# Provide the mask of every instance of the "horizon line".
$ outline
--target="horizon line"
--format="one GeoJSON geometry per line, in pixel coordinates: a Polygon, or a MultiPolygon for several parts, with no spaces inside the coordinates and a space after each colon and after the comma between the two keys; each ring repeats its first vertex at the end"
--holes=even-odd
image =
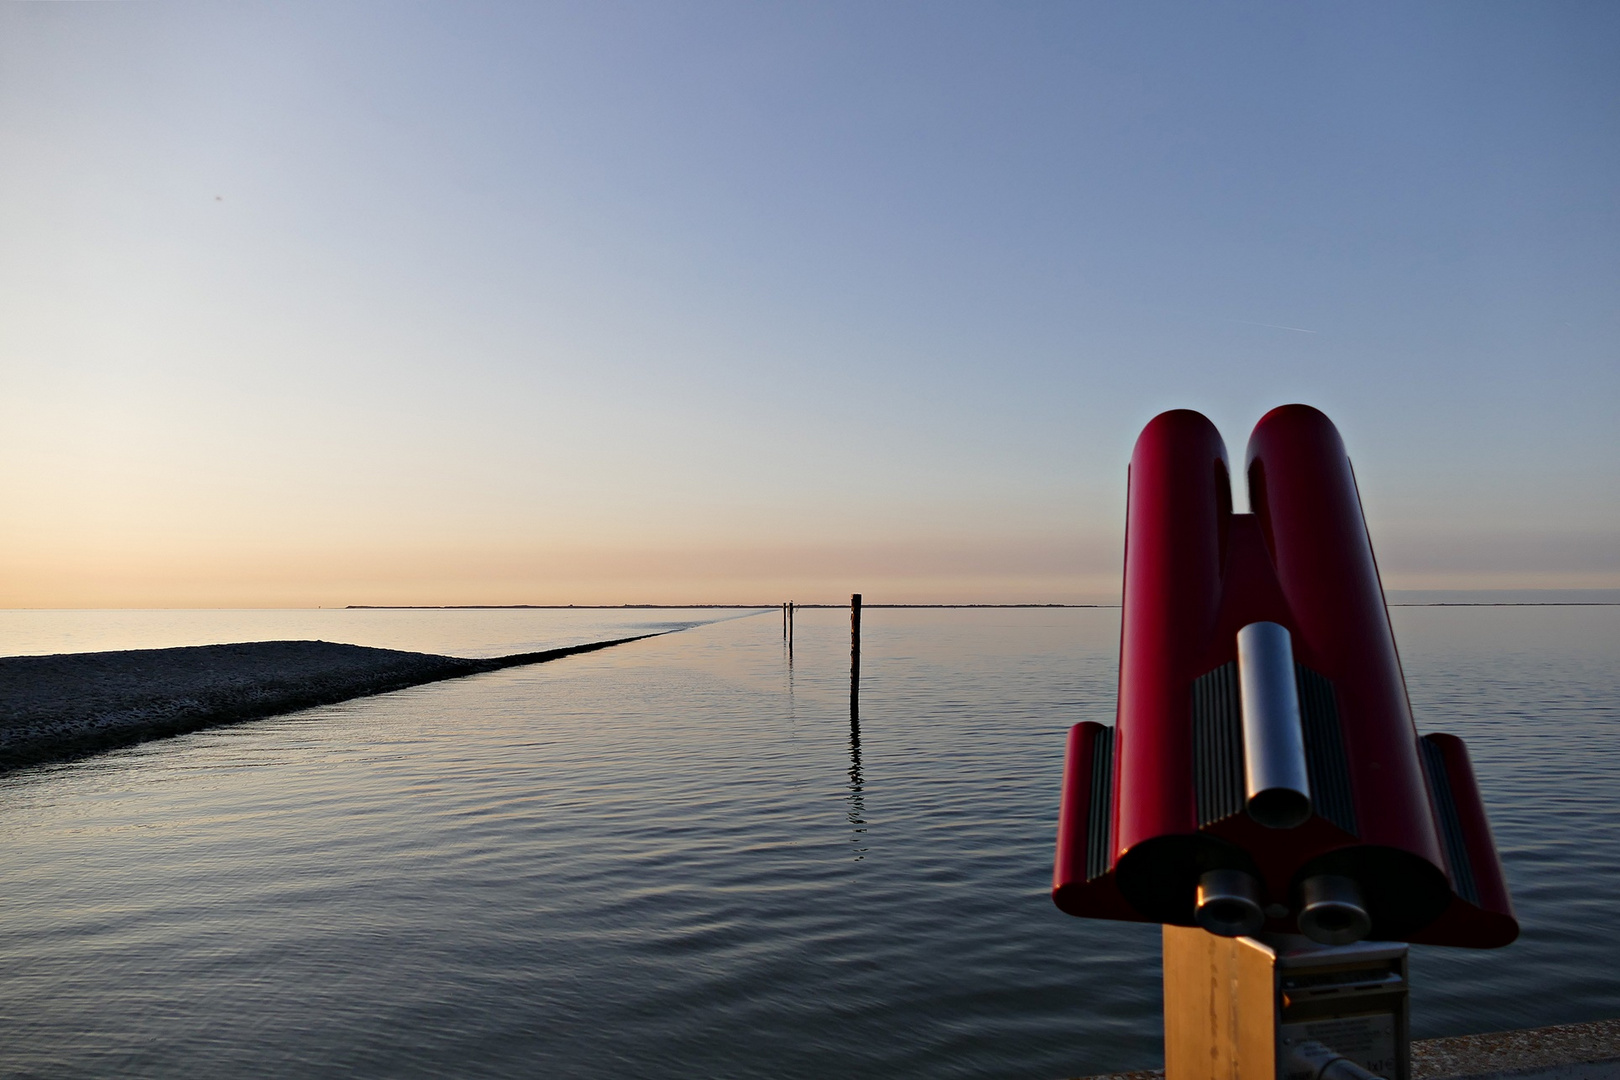
{"type": "MultiPolygon", "coordinates": [[[[786,603],[752,604],[708,603],[680,604],[626,603],[622,604],[476,604],[412,605],[350,604],[339,610],[703,610],[778,610],[786,603]]],[[[862,601],[862,609],[1118,609],[1124,606],[1120,603],[873,603],[862,601]]],[[[1471,607],[1620,606],[1620,601],[1386,601],[1386,607],[1471,607]]],[[[850,605],[845,603],[793,603],[794,609],[847,609],[850,605]]]]}

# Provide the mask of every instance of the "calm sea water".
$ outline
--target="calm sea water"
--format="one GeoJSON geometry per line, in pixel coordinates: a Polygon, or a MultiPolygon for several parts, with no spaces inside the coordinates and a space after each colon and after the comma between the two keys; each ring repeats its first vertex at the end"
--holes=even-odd
{"type": "MultiPolygon", "coordinates": [[[[620,648],[177,738],[0,779],[0,1071],[9,1076],[280,1076],[1063,1077],[1155,1064],[1160,1058],[1157,928],[1075,920],[1057,913],[1047,894],[1064,729],[1078,719],[1112,720],[1118,613],[1110,610],[902,611],[867,611],[859,730],[849,718],[847,614],[801,611],[791,659],[774,613],[712,622],[620,648]]],[[[1476,759],[1526,933],[1499,953],[1415,948],[1413,1018],[1419,1037],[1620,1016],[1620,631],[1618,608],[1397,609],[1397,631],[1421,728],[1464,735],[1476,759]]],[[[396,629],[361,641],[472,655],[603,635],[595,613],[536,613],[519,630],[448,613],[392,613],[396,629]]],[[[343,636],[275,630],[236,636],[343,636]]]]}

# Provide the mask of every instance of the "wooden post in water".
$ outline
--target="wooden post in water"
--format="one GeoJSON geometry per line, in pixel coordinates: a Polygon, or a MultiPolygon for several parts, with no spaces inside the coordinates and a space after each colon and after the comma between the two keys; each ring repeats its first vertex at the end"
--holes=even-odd
{"type": "Polygon", "coordinates": [[[862,595],[857,593],[851,595],[851,669],[850,702],[852,721],[857,717],[860,675],[861,621],[862,595]]]}

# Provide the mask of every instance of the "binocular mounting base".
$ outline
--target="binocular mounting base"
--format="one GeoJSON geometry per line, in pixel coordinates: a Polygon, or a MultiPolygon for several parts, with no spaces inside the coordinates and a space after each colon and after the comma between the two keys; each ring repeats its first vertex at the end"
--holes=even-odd
{"type": "Polygon", "coordinates": [[[1407,945],[1379,941],[1327,947],[1300,936],[1221,937],[1199,928],[1163,926],[1165,1055],[1166,1080],[1410,1080],[1407,945]]]}

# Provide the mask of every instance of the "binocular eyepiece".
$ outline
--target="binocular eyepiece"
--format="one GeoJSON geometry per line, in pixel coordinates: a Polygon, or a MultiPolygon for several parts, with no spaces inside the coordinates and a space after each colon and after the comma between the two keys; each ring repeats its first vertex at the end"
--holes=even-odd
{"type": "MultiPolygon", "coordinates": [[[[1300,904],[1296,917],[1300,933],[1323,945],[1341,945],[1363,940],[1373,927],[1360,888],[1352,878],[1333,874],[1319,874],[1305,879],[1300,888],[1300,904]]],[[[1198,881],[1193,915],[1197,924],[1215,935],[1233,937],[1257,934],[1265,924],[1268,915],[1259,881],[1246,871],[1228,868],[1206,871],[1198,881]]]]}
{"type": "Polygon", "coordinates": [[[1359,887],[1353,879],[1336,874],[1321,874],[1306,879],[1301,887],[1302,900],[1298,920],[1301,932],[1314,941],[1327,945],[1342,945],[1361,940],[1369,934],[1372,924],[1359,887]]]}
{"type": "Polygon", "coordinates": [[[1233,869],[1216,869],[1204,873],[1198,882],[1194,913],[1195,921],[1209,932],[1221,936],[1233,937],[1256,934],[1263,927],[1266,917],[1261,899],[1260,884],[1249,872],[1233,869]]]}

